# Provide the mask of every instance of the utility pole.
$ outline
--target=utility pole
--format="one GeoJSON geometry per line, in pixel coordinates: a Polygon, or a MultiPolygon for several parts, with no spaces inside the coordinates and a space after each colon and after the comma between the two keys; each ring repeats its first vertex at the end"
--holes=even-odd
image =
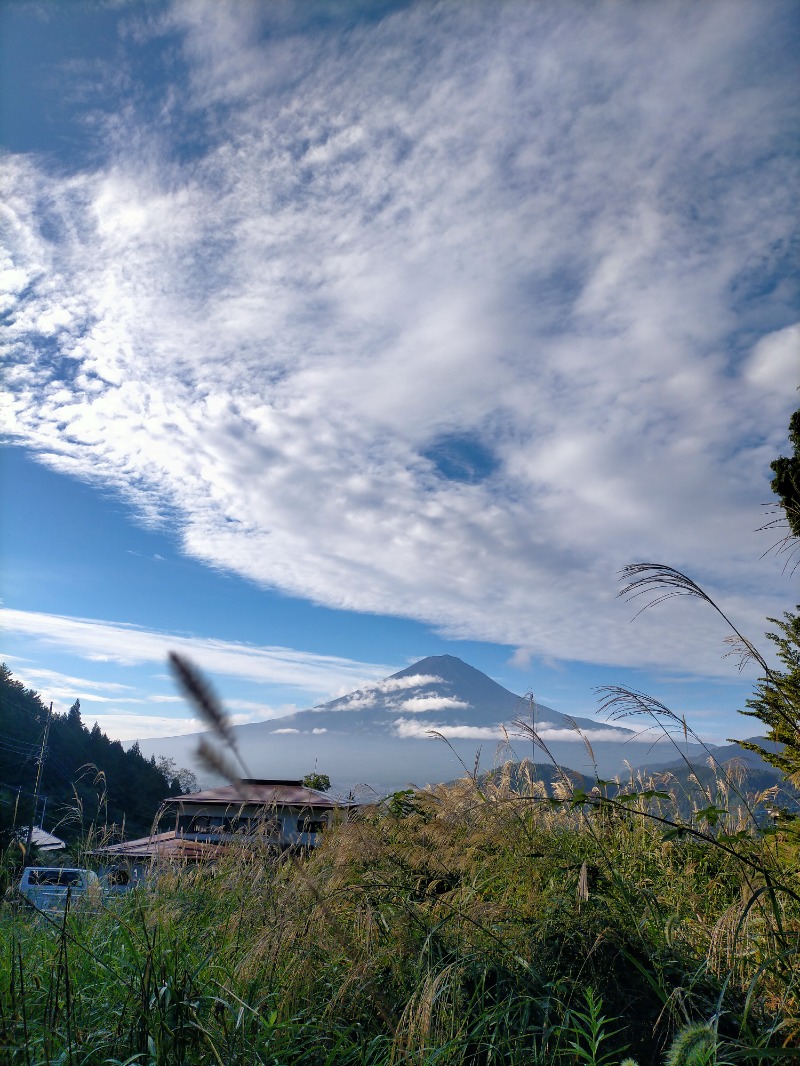
{"type": "Polygon", "coordinates": [[[28,831],[26,845],[26,858],[31,846],[40,784],[43,764],[46,754],[53,705],[51,701],[44,731],[40,753],[37,763],[37,770],[32,809],[28,831]]]}
{"type": "Polygon", "coordinates": [[[533,692],[529,692],[530,701],[531,721],[532,743],[532,766],[531,770],[534,781],[536,778],[536,703],[533,692]]]}

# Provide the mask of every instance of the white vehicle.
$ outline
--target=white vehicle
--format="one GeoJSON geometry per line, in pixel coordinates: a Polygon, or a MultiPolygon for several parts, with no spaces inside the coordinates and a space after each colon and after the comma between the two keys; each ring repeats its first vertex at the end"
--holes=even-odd
{"type": "Polygon", "coordinates": [[[73,905],[91,895],[100,895],[101,890],[98,876],[92,871],[80,868],[38,867],[26,867],[23,872],[19,887],[20,894],[39,911],[64,910],[69,905],[73,905]]]}

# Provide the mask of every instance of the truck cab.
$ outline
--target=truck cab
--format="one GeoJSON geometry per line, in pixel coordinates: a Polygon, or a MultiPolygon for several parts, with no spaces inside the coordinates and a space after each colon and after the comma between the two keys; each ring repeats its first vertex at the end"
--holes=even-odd
{"type": "Polygon", "coordinates": [[[93,871],[81,868],[39,867],[26,867],[23,872],[19,887],[20,893],[32,906],[41,911],[62,910],[94,893],[99,895],[100,891],[99,879],[93,871]]]}

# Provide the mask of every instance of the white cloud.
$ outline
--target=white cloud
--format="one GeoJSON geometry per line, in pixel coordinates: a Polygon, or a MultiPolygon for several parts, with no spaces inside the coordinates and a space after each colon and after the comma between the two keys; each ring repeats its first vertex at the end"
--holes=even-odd
{"type": "Polygon", "coordinates": [[[768,392],[780,395],[784,391],[786,384],[797,380],[800,363],[800,323],[797,323],[767,335],[758,342],[746,367],[746,375],[749,381],[768,392]]]}
{"type": "Polygon", "coordinates": [[[365,692],[370,693],[376,693],[385,694],[399,692],[414,688],[419,688],[431,685],[444,683],[441,677],[428,674],[414,674],[401,677],[390,677],[366,687],[365,692]]]}
{"type": "Polygon", "coordinates": [[[500,725],[487,727],[460,725],[450,725],[414,719],[397,718],[394,723],[394,733],[401,738],[429,738],[433,731],[448,739],[503,740],[508,738],[500,725]]]}
{"type": "MultiPolygon", "coordinates": [[[[84,717],[87,717],[87,707],[101,704],[128,705],[136,705],[150,702],[149,698],[126,694],[137,692],[132,686],[113,682],[86,679],[48,669],[25,665],[15,666],[15,678],[30,688],[46,692],[47,701],[52,700],[57,713],[62,713],[78,699],[83,706],[84,717]]],[[[15,661],[15,656],[3,656],[6,661],[15,661]]],[[[2,628],[2,614],[0,610],[0,628],[2,628]]]]}
{"type": "Polygon", "coordinates": [[[355,711],[368,709],[376,705],[377,701],[377,696],[367,693],[358,692],[349,698],[343,698],[337,709],[343,711],[355,711]]]}
{"type": "Polygon", "coordinates": [[[90,729],[95,722],[106,735],[122,742],[184,735],[201,731],[206,727],[199,719],[189,718],[177,718],[140,714],[127,714],[123,712],[114,711],[107,714],[83,715],[84,722],[90,729]]]}
{"type": "MultiPolygon", "coordinates": [[[[408,690],[425,687],[437,683],[443,683],[442,678],[434,675],[417,674],[396,678],[387,678],[358,690],[348,695],[337,705],[336,709],[343,711],[365,710],[377,705],[381,697],[408,690]]],[[[380,701],[391,707],[397,706],[397,700],[389,699],[380,701]]],[[[421,700],[429,697],[420,697],[421,700]]]]}
{"type": "Polygon", "coordinates": [[[271,733],[278,734],[298,734],[302,731],[296,728],[287,727],[283,727],[271,731],[271,733]]]}
{"type": "MultiPolygon", "coordinates": [[[[614,742],[619,743],[622,739],[625,743],[632,738],[621,737],[620,731],[610,728],[582,729],[578,731],[568,728],[550,728],[537,729],[537,734],[546,742],[564,741],[571,742],[580,742],[587,740],[592,743],[602,741],[614,742]]],[[[513,734],[518,737],[526,734],[513,734]]]]}
{"type": "Polygon", "coordinates": [[[515,650],[508,661],[511,666],[524,671],[529,671],[534,654],[534,649],[521,647],[515,650]]]}
{"type": "MultiPolygon", "coordinates": [[[[451,725],[413,719],[397,718],[394,723],[394,733],[401,738],[430,738],[432,731],[448,739],[464,739],[505,741],[512,737],[523,737],[530,739],[529,735],[504,729],[502,725],[488,726],[451,725]]],[[[620,731],[610,728],[584,729],[579,732],[570,728],[556,728],[545,725],[536,732],[545,743],[556,742],[566,742],[582,744],[585,739],[591,743],[607,741],[617,743],[621,741],[629,742],[629,738],[621,737],[620,731]]],[[[664,739],[653,734],[643,734],[636,739],[651,744],[664,739]]]]}
{"type": "MultiPolygon", "coordinates": [[[[83,714],[83,721],[90,727],[96,722],[107,736],[125,742],[200,733],[206,731],[206,724],[199,718],[175,718],[142,714],[127,714],[123,712],[114,711],[106,714],[83,714]]],[[[253,722],[253,715],[231,715],[230,720],[233,725],[249,724],[253,722]]]]}
{"type": "MultiPolygon", "coordinates": [[[[613,603],[614,574],[623,563],[648,557],[682,566],[713,589],[753,637],[786,605],[780,566],[759,560],[765,545],[753,532],[796,397],[786,379],[798,333],[788,317],[790,277],[781,254],[795,218],[792,118],[793,62],[779,60],[784,6],[752,2],[693,5],[418,5],[327,37],[266,5],[176,3],[163,23],[180,33],[189,87],[171,86],[158,130],[129,106],[107,127],[109,163],[61,178],[20,155],[5,160],[4,200],[13,258],[8,268],[8,431],[57,469],[125,492],[144,515],[177,523],[186,553],[326,606],[421,618],[453,636],[502,642],[555,658],[722,673],[719,624],[695,604],[675,605],[627,627],[628,609],[613,603]],[[472,435],[494,458],[493,473],[472,483],[443,478],[430,457],[446,434],[472,435]],[[163,141],[202,111],[210,139],[187,165],[162,148],[163,141]]],[[[349,689],[367,667],[191,640],[209,669],[328,685],[337,671],[349,689]]],[[[62,621],[48,631],[98,657],[163,655],[164,639],[131,629],[112,640],[92,623],[62,621]]]]}
{"type": "Polygon", "coordinates": [[[121,683],[98,680],[92,680],[73,676],[49,669],[30,666],[21,666],[16,669],[16,678],[31,687],[46,685],[48,690],[70,691],[89,699],[100,700],[102,693],[112,694],[109,699],[122,699],[129,703],[129,698],[120,694],[134,691],[132,687],[121,683]]]}
{"type": "Polygon", "coordinates": [[[410,713],[421,713],[452,708],[467,708],[471,705],[466,701],[451,697],[433,696],[420,696],[401,701],[399,709],[410,713]]]}

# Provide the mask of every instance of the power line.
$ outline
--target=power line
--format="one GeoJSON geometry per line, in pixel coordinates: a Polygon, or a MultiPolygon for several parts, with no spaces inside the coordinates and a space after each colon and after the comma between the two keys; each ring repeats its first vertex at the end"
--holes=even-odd
{"type": "Polygon", "coordinates": [[[7,740],[0,737],[0,749],[5,750],[17,755],[30,756],[34,754],[39,745],[30,745],[22,743],[17,743],[12,740],[7,740]]]}
{"type": "Polygon", "coordinates": [[[34,793],[33,793],[17,785],[13,785],[9,783],[0,781],[0,789],[7,789],[11,791],[33,797],[34,793]]]}

